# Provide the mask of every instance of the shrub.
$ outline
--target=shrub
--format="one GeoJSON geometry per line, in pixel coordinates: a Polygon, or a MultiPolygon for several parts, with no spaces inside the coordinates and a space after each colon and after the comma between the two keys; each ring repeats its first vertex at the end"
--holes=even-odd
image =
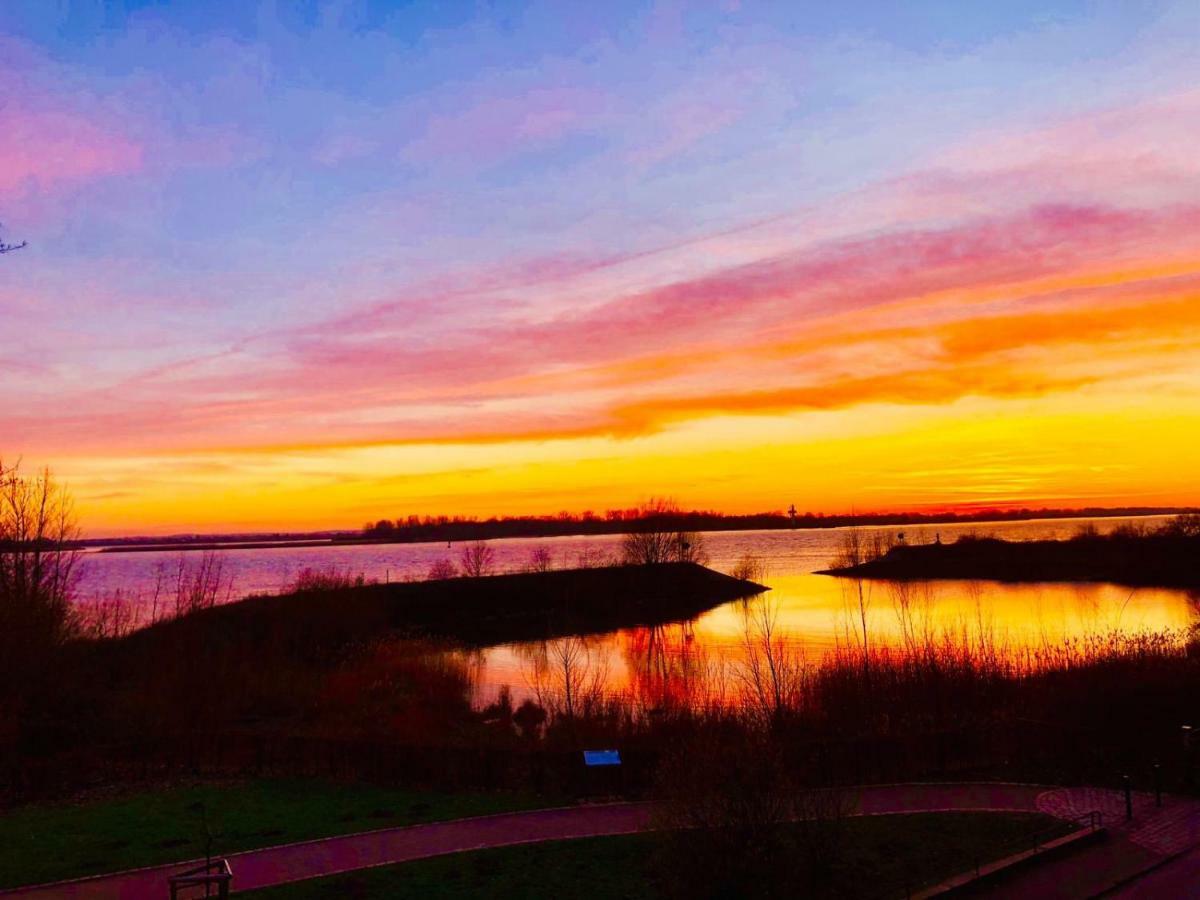
{"type": "Polygon", "coordinates": [[[448,559],[442,559],[435,562],[431,567],[427,576],[427,580],[444,580],[458,577],[458,570],[452,561],[448,559]]]}

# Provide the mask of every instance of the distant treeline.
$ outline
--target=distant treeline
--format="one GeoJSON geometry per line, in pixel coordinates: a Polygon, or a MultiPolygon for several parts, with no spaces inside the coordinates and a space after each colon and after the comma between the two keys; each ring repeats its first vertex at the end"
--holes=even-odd
{"type": "Polygon", "coordinates": [[[683,532],[829,528],[851,526],[889,526],[986,522],[1048,518],[1109,517],[1178,514],[1191,511],[1183,508],[1130,507],[1126,508],[1041,509],[991,510],[963,514],[943,513],[932,514],[908,513],[833,515],[809,512],[792,514],[777,511],[738,515],[709,511],[647,512],[641,508],[607,510],[602,515],[589,511],[578,514],[563,512],[553,516],[520,516],[487,518],[411,515],[406,518],[393,520],[383,519],[362,526],[362,540],[393,542],[467,541],[483,539],[617,534],[646,529],[683,532]]]}
{"type": "Polygon", "coordinates": [[[466,541],[502,538],[606,535],[659,526],[664,531],[720,531],[937,524],[974,523],[1045,518],[1116,517],[1181,514],[1198,511],[1189,507],[1140,507],[1065,509],[1002,509],[963,513],[908,513],[828,515],[810,512],[793,515],[780,511],[735,515],[711,511],[647,512],[641,507],[575,514],[566,512],[543,516],[511,516],[486,518],[414,515],[394,520],[383,519],[365,524],[359,531],[279,532],[174,535],[161,537],[139,536],[88,539],[76,542],[76,546],[102,546],[120,549],[211,549],[231,545],[285,546],[304,541],[322,544],[339,544],[369,542],[400,542],[466,541]]]}

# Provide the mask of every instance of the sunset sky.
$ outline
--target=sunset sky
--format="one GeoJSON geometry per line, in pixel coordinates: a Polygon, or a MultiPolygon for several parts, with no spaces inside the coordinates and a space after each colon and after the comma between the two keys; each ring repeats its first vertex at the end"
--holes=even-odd
{"type": "Polygon", "coordinates": [[[731,513],[786,508],[826,511],[1200,503],[1200,4],[1143,2],[498,4],[6,1],[0,8],[0,238],[29,245],[0,258],[0,457],[51,468],[70,485],[89,535],[347,527],[411,513],[540,513],[628,506],[652,494],[731,513]]]}

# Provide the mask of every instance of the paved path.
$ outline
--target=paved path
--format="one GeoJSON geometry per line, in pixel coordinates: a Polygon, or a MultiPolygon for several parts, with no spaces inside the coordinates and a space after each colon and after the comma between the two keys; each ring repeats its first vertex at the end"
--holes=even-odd
{"type": "MultiPolygon", "coordinates": [[[[643,803],[621,803],[502,814],[341,836],[229,855],[236,889],[243,890],[455,852],[533,842],[632,833],[650,826],[650,806],[643,803]]],[[[848,799],[852,815],[870,815],[946,811],[1040,811],[1064,817],[1098,808],[1109,812],[1120,798],[1110,792],[1086,793],[1092,789],[1050,789],[1033,785],[956,783],[871,786],[855,790],[848,799]]],[[[166,876],[190,865],[182,863],[0,893],[3,897],[76,900],[134,900],[166,896],[166,876]]],[[[1138,858],[1141,869],[1163,859],[1167,849],[1189,839],[1200,820],[1200,802],[1172,801],[1187,806],[1186,813],[1173,804],[1145,816],[1137,828],[1125,828],[1119,835],[1122,865],[1138,858]]],[[[1151,800],[1138,796],[1138,809],[1144,811],[1151,800]]],[[[1034,890],[1023,897],[1059,896],[1034,890]]],[[[1032,870],[1039,873],[1056,862],[1032,870]]],[[[1076,897],[1088,894],[1071,893],[1060,895],[1076,897]]]]}
{"type": "MultiPolygon", "coordinates": [[[[229,855],[236,888],[241,890],[448,853],[531,842],[630,833],[646,829],[650,823],[650,805],[641,803],[620,803],[512,813],[355,834],[229,855]]],[[[917,784],[874,786],[855,790],[848,798],[852,814],[866,815],[947,810],[985,810],[1036,811],[1037,797],[1046,789],[1035,786],[1003,784],[917,784]]],[[[167,876],[189,865],[181,863],[51,885],[29,887],[0,895],[7,897],[38,898],[77,898],[81,900],[133,900],[164,897],[167,876]]]]}
{"type": "Polygon", "coordinates": [[[1200,853],[1188,849],[1200,847],[1200,802],[1190,798],[1165,796],[1160,808],[1151,794],[1135,792],[1132,796],[1133,819],[1127,822],[1123,792],[1096,788],[1053,789],[1042,794],[1036,802],[1039,810],[1065,819],[1092,810],[1101,811],[1108,832],[1103,840],[1056,859],[1019,869],[969,893],[973,897],[1021,897],[1025,900],[1073,900],[1108,895],[1135,897],[1200,898],[1200,853]],[[1186,854],[1175,863],[1167,862],[1179,854],[1186,854]]]}
{"type": "MultiPolygon", "coordinates": [[[[236,890],[245,890],[335,873],[449,853],[530,842],[630,833],[644,829],[650,820],[648,804],[611,804],[502,814],[360,833],[237,853],[228,856],[236,890]]],[[[104,900],[135,900],[165,897],[167,876],[190,866],[186,862],[50,885],[29,887],[0,893],[4,897],[104,900]]]]}
{"type": "Polygon", "coordinates": [[[1103,896],[1127,900],[1147,900],[1165,898],[1176,900],[1200,900],[1200,848],[1196,848],[1159,867],[1130,883],[1116,889],[1103,896]]]}

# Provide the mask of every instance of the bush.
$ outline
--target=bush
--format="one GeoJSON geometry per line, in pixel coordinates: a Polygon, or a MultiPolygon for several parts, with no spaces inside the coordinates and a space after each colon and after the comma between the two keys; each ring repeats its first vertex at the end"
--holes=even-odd
{"type": "Polygon", "coordinates": [[[767,577],[768,570],[766,562],[760,557],[752,553],[746,552],[730,571],[731,577],[760,584],[764,584],[767,577]]]}
{"type": "Polygon", "coordinates": [[[458,570],[452,561],[448,559],[442,559],[434,563],[431,567],[427,576],[427,580],[444,580],[458,577],[458,570]]]}

